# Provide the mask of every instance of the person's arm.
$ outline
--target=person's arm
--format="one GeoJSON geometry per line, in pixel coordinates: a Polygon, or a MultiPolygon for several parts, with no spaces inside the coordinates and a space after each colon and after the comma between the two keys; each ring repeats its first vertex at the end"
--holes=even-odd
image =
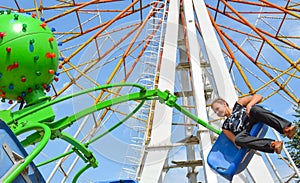
{"type": "Polygon", "coordinates": [[[263,97],[262,96],[258,94],[255,94],[249,97],[245,97],[238,100],[237,103],[238,103],[243,106],[246,107],[246,112],[248,116],[250,115],[250,111],[252,107],[253,106],[261,101],[263,97]]]}
{"type": "Polygon", "coordinates": [[[238,149],[242,148],[241,147],[235,144],[235,136],[231,131],[224,129],[223,128],[223,133],[229,138],[238,149]]]}

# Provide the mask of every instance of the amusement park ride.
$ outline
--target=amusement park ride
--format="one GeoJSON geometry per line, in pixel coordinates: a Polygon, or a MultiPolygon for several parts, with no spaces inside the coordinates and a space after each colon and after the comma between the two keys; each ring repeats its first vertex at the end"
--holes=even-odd
{"type": "MultiPolygon", "coordinates": [[[[187,181],[191,183],[204,182],[286,182],[299,180],[300,173],[285,146],[281,155],[269,154],[246,149],[237,149],[220,130],[222,120],[215,116],[209,106],[214,98],[221,97],[229,101],[230,107],[239,98],[260,92],[265,98],[263,103],[278,112],[293,107],[299,107],[300,84],[299,65],[299,10],[300,3],[288,0],[276,1],[217,0],[212,2],[204,0],[134,0],[130,1],[108,0],[92,0],[88,1],[62,0],[47,2],[9,0],[0,4],[0,90],[2,100],[0,115],[0,182],[125,182],[180,182],[187,181]],[[176,174],[175,169],[184,173],[176,174]],[[184,154],[178,160],[178,154],[184,154]]],[[[279,140],[283,137],[259,123],[251,131],[252,136],[272,135],[279,140]]]]}

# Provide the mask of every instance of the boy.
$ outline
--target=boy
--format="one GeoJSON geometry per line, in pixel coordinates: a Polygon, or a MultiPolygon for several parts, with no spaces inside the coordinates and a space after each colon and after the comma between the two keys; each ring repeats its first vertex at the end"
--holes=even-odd
{"type": "Polygon", "coordinates": [[[262,99],[261,95],[256,94],[249,97],[242,98],[237,101],[232,110],[224,99],[220,98],[213,101],[211,107],[216,114],[220,117],[226,117],[222,127],[224,134],[239,148],[249,148],[265,152],[272,153],[277,152],[275,153],[280,154],[282,149],[283,143],[282,141],[276,141],[272,139],[266,138],[259,138],[250,136],[249,133],[252,127],[255,123],[260,122],[265,124],[273,128],[280,133],[286,135],[290,139],[292,139],[296,132],[297,128],[296,126],[292,126],[292,123],[255,104],[259,103],[262,99]]]}

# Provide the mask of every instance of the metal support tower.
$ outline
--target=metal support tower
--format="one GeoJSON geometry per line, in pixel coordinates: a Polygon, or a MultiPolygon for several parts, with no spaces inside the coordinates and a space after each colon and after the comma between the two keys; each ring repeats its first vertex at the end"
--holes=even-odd
{"type": "MultiPolygon", "coordinates": [[[[148,89],[155,88],[155,80],[157,68],[157,64],[161,50],[161,45],[163,37],[164,27],[164,18],[167,12],[166,9],[166,5],[164,1],[160,1],[156,0],[158,1],[153,1],[153,4],[158,4],[154,7],[152,7],[152,11],[154,15],[149,20],[147,25],[146,34],[148,38],[148,48],[141,59],[143,66],[137,81],[136,82],[143,85],[148,89]]],[[[131,138],[132,144],[129,146],[126,159],[126,167],[124,168],[120,178],[124,177],[133,178],[138,168],[138,165],[144,139],[144,137],[147,142],[147,131],[145,130],[147,127],[145,124],[150,120],[149,116],[151,116],[152,110],[151,105],[153,101],[146,101],[142,107],[137,114],[138,118],[143,120],[142,122],[138,120],[134,120],[134,126],[130,127],[132,128],[131,138]],[[147,121],[146,123],[143,121],[147,121]]]]}
{"type": "MultiPolygon", "coordinates": [[[[199,118],[209,121],[210,117],[210,111],[208,106],[212,99],[219,96],[227,100],[232,105],[238,99],[232,82],[217,39],[203,0],[185,0],[181,1],[177,0],[171,0],[169,4],[168,16],[164,38],[162,55],[160,61],[159,69],[157,73],[158,78],[158,88],[162,90],[167,90],[178,95],[178,99],[182,101],[182,105],[189,107],[199,118]],[[175,91],[174,86],[180,85],[180,91],[175,91]],[[200,30],[194,25],[197,20],[200,26],[200,30]],[[179,78],[177,82],[175,78],[177,72],[179,78]]],[[[214,136],[204,127],[195,125],[188,119],[184,118],[184,123],[180,124],[185,127],[185,138],[177,142],[171,142],[172,136],[173,110],[157,102],[154,105],[154,116],[150,122],[152,127],[149,144],[146,140],[144,146],[139,169],[137,173],[137,178],[142,183],[164,182],[165,175],[170,168],[183,167],[187,167],[187,174],[188,182],[193,183],[198,183],[198,177],[197,167],[201,166],[203,169],[205,182],[216,182],[220,179],[209,167],[206,162],[206,158],[209,152],[214,136]],[[176,146],[183,146],[186,150],[186,161],[169,160],[169,153],[171,148],[176,146]],[[200,159],[196,159],[196,153],[200,153],[200,159]],[[170,165],[171,162],[176,165],[170,165]]],[[[272,177],[267,167],[261,157],[255,156],[254,158],[255,164],[250,165],[248,170],[253,177],[255,181],[268,180],[273,181],[272,177]]],[[[242,173],[234,178],[233,182],[239,182],[247,180],[244,173],[242,173]]]]}
{"type": "MultiPolygon", "coordinates": [[[[161,173],[169,152],[170,147],[167,146],[170,145],[171,132],[172,118],[173,110],[158,102],[156,102],[155,105],[151,134],[151,139],[149,144],[145,144],[146,146],[142,157],[141,158],[141,167],[139,168],[137,177],[140,179],[140,182],[147,182],[151,183],[161,181],[163,181],[163,178],[160,179],[161,173]]],[[[173,93],[174,92],[175,78],[176,59],[177,45],[178,29],[179,7],[179,1],[175,0],[170,2],[169,7],[169,11],[168,20],[166,26],[166,32],[164,42],[162,59],[160,67],[158,88],[162,90],[168,90],[173,93]]]]}

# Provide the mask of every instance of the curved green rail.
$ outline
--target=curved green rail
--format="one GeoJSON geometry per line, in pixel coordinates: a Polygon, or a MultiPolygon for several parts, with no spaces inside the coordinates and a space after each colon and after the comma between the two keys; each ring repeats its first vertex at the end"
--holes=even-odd
{"type": "Polygon", "coordinates": [[[111,84],[99,86],[92,88],[84,90],[59,98],[56,99],[43,104],[31,106],[32,109],[28,110],[24,109],[22,110],[26,110],[24,112],[16,111],[18,112],[15,112],[19,114],[9,121],[7,121],[5,122],[9,125],[16,121],[42,109],[53,105],[66,100],[88,93],[96,91],[101,90],[107,89],[115,87],[122,87],[129,86],[139,88],[141,91],[142,92],[146,90],[146,88],[140,85],[132,83],[118,83],[116,84],[111,84]]]}
{"type": "Polygon", "coordinates": [[[99,86],[71,94],[67,96],[50,101],[44,101],[39,104],[33,105],[16,112],[12,113],[10,118],[6,122],[7,124],[12,126],[16,135],[33,130],[37,131],[28,136],[25,140],[21,142],[23,146],[25,146],[39,142],[39,144],[25,159],[24,163],[14,169],[11,174],[4,179],[4,182],[10,182],[16,178],[19,174],[41,151],[45,146],[49,139],[61,138],[74,146],[72,150],[52,159],[38,165],[41,166],[51,162],[75,152],[88,164],[77,173],[73,180],[74,183],[84,171],[91,167],[97,167],[98,163],[92,152],[88,148],[89,144],[93,143],[118,127],[135,114],[142,106],[146,100],[157,100],[162,103],[164,103],[170,107],[173,107],[193,120],[201,125],[214,132],[220,135],[221,130],[216,129],[211,125],[200,119],[196,116],[176,103],[177,97],[168,91],[163,92],[158,89],[148,90],[143,86],[133,83],[120,83],[116,84],[112,84],[99,86]],[[105,108],[122,103],[127,102],[128,101],[140,101],[140,104],[129,114],[123,119],[110,128],[108,130],[89,141],[83,144],[73,137],[63,132],[64,129],[70,126],[79,119],[87,115],[105,108]],[[34,122],[34,120],[30,121],[30,118],[36,119],[39,111],[58,103],[87,93],[114,87],[129,87],[127,86],[139,88],[140,91],[121,96],[101,102],[82,110],[77,113],[55,121],[47,122],[34,122]],[[26,117],[27,122],[24,124],[17,123],[19,119],[20,121],[26,117]]]}
{"type": "Polygon", "coordinates": [[[15,132],[17,136],[18,135],[32,130],[42,129],[44,134],[43,137],[43,139],[41,141],[33,151],[24,159],[24,163],[18,165],[13,171],[13,172],[3,179],[3,182],[6,183],[6,182],[9,183],[11,182],[25,169],[33,160],[43,149],[47,144],[50,138],[51,133],[50,129],[47,125],[38,123],[34,123],[36,124],[31,124],[27,125],[23,128],[15,132]]]}
{"type": "Polygon", "coordinates": [[[72,183],[76,183],[79,177],[83,172],[87,170],[91,167],[93,166],[89,164],[87,164],[87,165],[83,167],[83,168],[78,171],[78,172],[74,177],[72,183]]]}

